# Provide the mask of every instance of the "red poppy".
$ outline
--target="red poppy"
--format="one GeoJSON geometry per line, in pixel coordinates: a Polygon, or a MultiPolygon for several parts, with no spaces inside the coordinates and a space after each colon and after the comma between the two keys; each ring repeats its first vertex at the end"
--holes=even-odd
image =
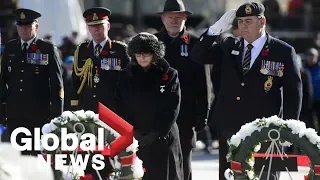
{"type": "Polygon", "coordinates": [[[31,46],[31,50],[34,51],[38,50],[37,49],[37,46],[33,44],[31,46]]]}
{"type": "Polygon", "coordinates": [[[162,80],[166,80],[164,81],[168,80],[168,75],[167,74],[163,76],[162,79],[162,80]]]}
{"type": "Polygon", "coordinates": [[[184,40],[187,44],[189,40],[189,39],[187,35],[183,37],[184,40]]]}
{"type": "Polygon", "coordinates": [[[304,175],[304,180],[308,180],[308,175],[304,175]]]}
{"type": "Polygon", "coordinates": [[[84,176],[81,176],[79,180],[94,180],[94,179],[93,175],[89,174],[88,174],[84,176]]]}
{"type": "Polygon", "coordinates": [[[262,56],[267,56],[269,54],[269,50],[265,49],[261,51],[262,56]]]}
{"type": "Polygon", "coordinates": [[[102,50],[101,54],[104,56],[106,56],[108,54],[107,50],[102,50]]]}

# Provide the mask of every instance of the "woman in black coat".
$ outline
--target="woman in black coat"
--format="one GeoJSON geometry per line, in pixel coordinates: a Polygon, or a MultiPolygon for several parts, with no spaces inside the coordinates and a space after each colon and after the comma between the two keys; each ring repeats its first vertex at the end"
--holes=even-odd
{"type": "Polygon", "coordinates": [[[134,136],[139,142],[139,150],[136,155],[143,161],[143,166],[146,170],[143,180],[183,180],[182,155],[179,136],[179,131],[176,122],[180,107],[180,88],[177,71],[171,67],[164,58],[165,51],[165,47],[154,35],[147,33],[140,33],[129,42],[128,49],[128,53],[131,58],[131,63],[120,73],[116,98],[116,113],[128,122],[134,127],[134,136]]]}

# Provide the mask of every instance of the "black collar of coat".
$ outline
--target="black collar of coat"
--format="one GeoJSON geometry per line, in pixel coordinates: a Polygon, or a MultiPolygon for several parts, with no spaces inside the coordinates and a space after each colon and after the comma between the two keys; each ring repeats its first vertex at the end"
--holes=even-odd
{"type": "MultiPolygon", "coordinates": [[[[176,43],[174,42],[178,42],[180,43],[179,39],[180,40],[186,42],[188,45],[190,40],[190,39],[188,31],[187,32],[186,27],[184,27],[180,33],[175,37],[174,37],[170,43],[171,44],[176,43]],[[187,41],[186,39],[187,36],[187,41]]],[[[164,36],[159,39],[163,39],[161,40],[165,39],[164,35],[165,36],[171,37],[168,33],[166,29],[164,27],[160,34],[160,36],[164,36]]]]}
{"type": "MultiPolygon", "coordinates": [[[[162,59],[158,59],[154,65],[152,65],[151,70],[153,69],[154,70],[157,72],[159,72],[159,75],[162,76],[166,75],[168,73],[170,65],[163,57],[162,59]]],[[[142,72],[144,71],[142,67],[135,61],[137,60],[132,60],[127,66],[125,70],[130,77],[132,77],[136,74],[134,73],[142,72]]]]}

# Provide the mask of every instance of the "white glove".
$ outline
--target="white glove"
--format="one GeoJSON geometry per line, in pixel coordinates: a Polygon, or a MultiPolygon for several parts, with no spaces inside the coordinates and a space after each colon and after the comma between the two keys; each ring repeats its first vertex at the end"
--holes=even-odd
{"type": "Polygon", "coordinates": [[[236,16],[236,10],[234,9],[227,11],[218,21],[209,28],[208,35],[218,35],[227,31],[232,27],[232,23],[236,16]]]}

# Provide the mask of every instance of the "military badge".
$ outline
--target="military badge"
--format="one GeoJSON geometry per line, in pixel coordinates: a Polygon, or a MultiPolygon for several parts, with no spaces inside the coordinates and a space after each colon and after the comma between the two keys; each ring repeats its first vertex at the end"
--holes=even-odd
{"type": "Polygon", "coordinates": [[[92,20],[94,20],[94,21],[99,19],[96,13],[93,13],[93,17],[92,20]]]}
{"type": "Polygon", "coordinates": [[[247,5],[245,9],[245,13],[247,14],[251,14],[252,12],[252,7],[251,9],[250,5],[247,5]]]}
{"type": "Polygon", "coordinates": [[[270,90],[273,84],[272,80],[273,82],[273,77],[272,76],[268,76],[268,78],[266,82],[264,84],[264,90],[267,92],[270,90]]]}
{"type": "Polygon", "coordinates": [[[165,85],[161,85],[160,88],[160,92],[163,93],[164,93],[165,89],[165,85]]]}
{"type": "Polygon", "coordinates": [[[20,19],[24,20],[26,17],[24,13],[22,11],[20,14],[20,19]]]}

